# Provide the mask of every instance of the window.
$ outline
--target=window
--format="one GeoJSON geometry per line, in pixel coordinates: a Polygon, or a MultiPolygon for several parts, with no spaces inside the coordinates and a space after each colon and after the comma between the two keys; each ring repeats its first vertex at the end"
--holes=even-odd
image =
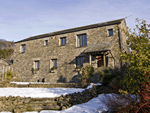
{"type": "Polygon", "coordinates": [[[87,46],[87,38],[86,34],[81,34],[83,35],[78,35],[78,47],[85,46],[87,46]]]}
{"type": "Polygon", "coordinates": [[[66,45],[66,37],[64,37],[59,39],[61,39],[61,45],[66,45]]]}
{"type": "Polygon", "coordinates": [[[113,34],[113,29],[109,29],[108,32],[109,30],[109,36],[112,36],[113,34]]]}
{"type": "Polygon", "coordinates": [[[39,60],[37,61],[35,61],[35,69],[38,70],[39,70],[39,60]]]}
{"type": "Polygon", "coordinates": [[[53,63],[53,67],[54,65],[57,70],[57,59],[52,59],[53,63]]]}
{"type": "Polygon", "coordinates": [[[21,46],[21,52],[24,53],[26,49],[26,45],[24,44],[22,45],[21,46]]]}
{"type": "Polygon", "coordinates": [[[48,40],[45,40],[45,44],[43,45],[47,46],[48,44],[48,40]]]}
{"type": "Polygon", "coordinates": [[[78,67],[79,66],[83,67],[83,57],[77,57],[76,60],[76,66],[78,67]]]}

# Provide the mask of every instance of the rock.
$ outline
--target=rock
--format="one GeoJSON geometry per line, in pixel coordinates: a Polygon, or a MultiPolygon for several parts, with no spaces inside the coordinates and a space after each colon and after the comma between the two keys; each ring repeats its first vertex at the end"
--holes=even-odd
{"type": "Polygon", "coordinates": [[[67,108],[66,106],[62,106],[61,110],[63,110],[67,108]]]}

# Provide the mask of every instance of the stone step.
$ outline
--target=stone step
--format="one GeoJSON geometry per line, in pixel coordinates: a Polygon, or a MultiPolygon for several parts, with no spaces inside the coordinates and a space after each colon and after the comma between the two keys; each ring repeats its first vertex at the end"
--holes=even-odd
{"type": "Polygon", "coordinates": [[[34,111],[47,110],[59,110],[60,108],[60,106],[56,106],[58,105],[54,106],[29,106],[27,107],[27,111],[34,111]]]}

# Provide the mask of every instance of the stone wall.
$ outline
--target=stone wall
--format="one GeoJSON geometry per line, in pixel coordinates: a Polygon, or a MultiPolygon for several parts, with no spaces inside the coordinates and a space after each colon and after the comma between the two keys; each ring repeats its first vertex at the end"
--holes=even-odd
{"type": "MultiPolygon", "coordinates": [[[[55,83],[58,82],[68,82],[73,81],[72,78],[74,78],[79,75],[81,74],[76,71],[75,72],[76,64],[76,57],[79,56],[87,56],[84,58],[84,62],[83,66],[89,63],[89,57],[86,55],[81,53],[91,45],[110,43],[111,43],[110,53],[107,55],[108,61],[108,66],[111,67],[117,66],[118,67],[120,66],[118,53],[114,50],[119,48],[119,43],[118,32],[117,28],[114,28],[118,25],[116,24],[112,25],[93,28],[75,32],[67,33],[65,34],[52,36],[33,40],[21,42],[19,43],[15,43],[15,51],[13,57],[14,62],[13,67],[14,71],[18,77],[22,78],[23,81],[30,81],[34,82],[38,80],[42,81],[41,80],[45,77],[45,82],[55,83]],[[77,45],[77,34],[84,34],[82,33],[86,33],[87,37],[87,46],[83,47],[76,47],[77,45]],[[31,70],[34,65],[34,64],[35,59],[40,61],[40,69],[35,73],[37,74],[32,74],[31,70]],[[57,69],[53,71],[55,72],[53,73],[49,73],[49,71],[52,66],[52,59],[57,59],[57,69]],[[67,40],[67,44],[64,46],[60,46],[60,38],[65,36],[67,40]],[[26,44],[26,49],[25,53],[20,53],[20,47],[22,44],[26,44]],[[111,29],[109,28],[113,28],[113,36],[109,36],[108,33],[108,29],[111,29]],[[44,41],[47,40],[48,38],[48,45],[46,46],[44,45],[44,41]]],[[[97,62],[96,58],[93,57],[92,65],[96,68],[97,68],[97,62]]],[[[124,48],[126,47],[125,42],[124,36],[121,34],[122,43],[124,48]]],[[[125,24],[122,20],[121,24],[124,28],[125,24]]]]}

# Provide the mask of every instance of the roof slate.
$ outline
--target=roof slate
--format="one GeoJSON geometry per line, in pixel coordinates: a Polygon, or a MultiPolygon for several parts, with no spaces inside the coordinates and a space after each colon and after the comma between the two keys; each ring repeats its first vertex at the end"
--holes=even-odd
{"type": "Polygon", "coordinates": [[[105,43],[103,44],[91,45],[86,49],[85,49],[83,53],[84,53],[87,54],[85,53],[97,52],[106,51],[110,50],[111,44],[112,43],[105,43]]]}
{"type": "Polygon", "coordinates": [[[20,43],[21,42],[33,40],[42,38],[50,36],[54,36],[57,35],[64,34],[72,32],[76,32],[77,31],[89,29],[99,27],[110,25],[117,24],[119,23],[123,20],[125,19],[123,18],[121,19],[110,21],[105,22],[101,23],[94,24],[80,27],[72,28],[64,30],[53,32],[39,35],[30,37],[16,42],[14,43],[20,43]]]}

